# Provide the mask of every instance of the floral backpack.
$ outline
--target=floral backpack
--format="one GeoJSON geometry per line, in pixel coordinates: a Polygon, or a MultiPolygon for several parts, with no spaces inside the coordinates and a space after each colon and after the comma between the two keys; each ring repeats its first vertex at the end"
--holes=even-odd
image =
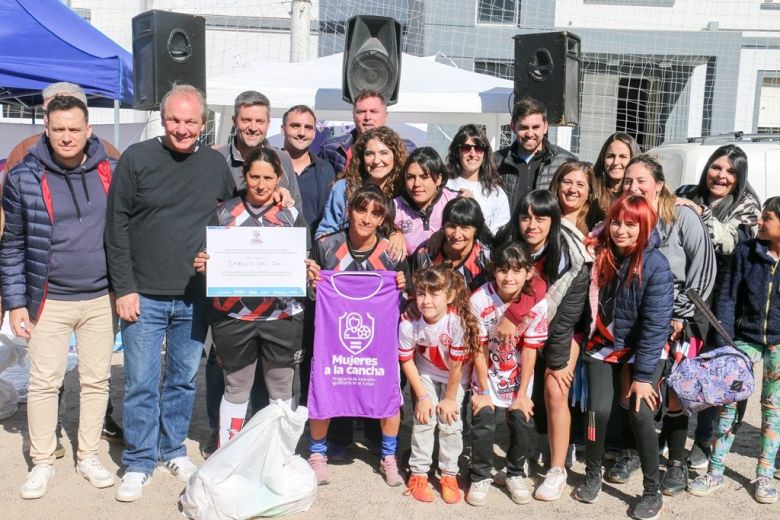
{"type": "Polygon", "coordinates": [[[729,344],[697,356],[698,357],[685,358],[676,364],[667,378],[666,384],[674,390],[685,412],[691,415],[706,408],[745,401],[751,396],[755,388],[755,383],[752,366],[752,362],[748,356],[736,348],[732,339],[706,304],[692,288],[687,293],[691,300],[703,313],[713,327],[729,344]]]}

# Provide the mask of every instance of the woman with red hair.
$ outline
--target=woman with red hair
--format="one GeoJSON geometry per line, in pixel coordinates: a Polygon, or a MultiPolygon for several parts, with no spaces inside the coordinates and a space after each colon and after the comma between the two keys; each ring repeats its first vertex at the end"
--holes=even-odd
{"type": "Polygon", "coordinates": [[[585,352],[589,383],[586,447],[586,480],[575,490],[575,497],[582,502],[595,503],[601,488],[601,466],[607,426],[614,400],[618,399],[623,431],[633,431],[644,477],[644,490],[642,498],[632,511],[632,518],[647,519],[657,518],[663,505],[660,484],[658,441],[653,419],[658,402],[657,386],[663,366],[662,351],[669,332],[674,298],[673,279],[668,261],[658,249],[659,238],[655,228],[657,220],[655,211],[641,195],[626,195],[615,201],[609,209],[604,227],[599,234],[588,240],[596,255],[592,272],[590,295],[592,320],[590,337],[585,352]]]}

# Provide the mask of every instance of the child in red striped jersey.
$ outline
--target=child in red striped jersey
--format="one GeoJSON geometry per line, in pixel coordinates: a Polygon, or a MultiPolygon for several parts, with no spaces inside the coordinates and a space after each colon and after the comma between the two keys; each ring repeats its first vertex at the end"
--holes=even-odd
{"type": "Polygon", "coordinates": [[[544,298],[547,284],[535,275],[533,260],[525,245],[518,243],[509,243],[495,252],[492,263],[492,271],[496,281],[484,284],[471,296],[471,305],[480,326],[480,350],[474,357],[472,412],[472,435],[471,482],[466,501],[475,506],[484,505],[492,482],[493,454],[497,408],[504,408],[510,433],[510,441],[506,456],[507,488],[513,501],[519,504],[531,502],[531,494],[525,482],[524,466],[528,447],[531,443],[533,430],[533,404],[531,396],[537,352],[545,343],[548,333],[547,302],[544,298]],[[520,304],[523,317],[512,341],[503,342],[497,332],[497,326],[509,304],[520,304]]]}
{"type": "Polygon", "coordinates": [[[461,494],[457,484],[458,460],[463,448],[462,434],[463,424],[460,414],[465,388],[470,376],[469,360],[472,349],[476,347],[479,336],[478,324],[470,308],[468,291],[461,275],[453,270],[448,262],[421,270],[414,274],[415,298],[421,316],[414,320],[402,320],[399,326],[399,353],[402,369],[408,380],[416,400],[412,438],[411,457],[409,463],[412,474],[409,480],[407,493],[419,501],[430,502],[435,499],[427,478],[432,460],[435,428],[439,428],[439,461],[441,493],[445,502],[452,504],[461,500],[461,494]]]}

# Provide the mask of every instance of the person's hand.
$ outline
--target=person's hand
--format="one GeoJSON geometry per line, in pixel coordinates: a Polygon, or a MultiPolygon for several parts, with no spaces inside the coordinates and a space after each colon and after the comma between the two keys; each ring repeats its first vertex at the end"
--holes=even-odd
{"type": "Polygon", "coordinates": [[[678,339],[683,329],[683,321],[673,320],[671,322],[672,332],[670,336],[670,341],[674,341],[678,339]]]}
{"type": "Polygon", "coordinates": [[[140,305],[140,298],[138,293],[131,293],[116,299],[116,307],[117,313],[121,319],[132,323],[137,322],[141,312],[140,305]]]}
{"type": "Polygon", "coordinates": [[[305,262],[306,266],[307,278],[309,282],[310,287],[314,290],[316,290],[316,285],[321,279],[320,272],[321,268],[315,261],[310,259],[306,259],[305,262]]]}
{"type": "Polygon", "coordinates": [[[397,288],[401,291],[405,291],[406,287],[406,280],[405,275],[403,271],[398,271],[397,270],[395,279],[397,288]]]}
{"type": "Polygon", "coordinates": [[[418,398],[415,409],[415,416],[418,422],[422,424],[428,424],[429,419],[433,416],[433,409],[432,404],[430,399],[427,395],[420,398],[418,398]]]}
{"type": "Polygon", "coordinates": [[[517,332],[517,328],[510,320],[503,316],[496,327],[496,337],[502,345],[508,345],[513,343],[517,332]]]}
{"type": "Polygon", "coordinates": [[[639,412],[642,400],[644,400],[647,405],[651,410],[655,410],[658,403],[658,395],[651,384],[645,382],[633,381],[626,395],[626,399],[630,400],[631,396],[636,396],[635,412],[639,412]]]}
{"type": "Polygon", "coordinates": [[[471,399],[472,413],[475,417],[482,408],[487,407],[494,411],[494,405],[492,399],[489,395],[482,395],[474,393],[471,399]]]}
{"type": "Polygon", "coordinates": [[[403,318],[409,321],[414,321],[420,318],[420,312],[417,306],[415,299],[410,297],[407,305],[402,315],[403,318]]]}
{"type": "Polygon", "coordinates": [[[33,326],[30,320],[28,312],[26,308],[22,307],[21,308],[13,309],[9,312],[9,317],[13,333],[18,337],[29,339],[31,336],[31,331],[33,326]]]}
{"type": "Polygon", "coordinates": [[[574,377],[573,369],[567,366],[557,370],[546,369],[545,373],[545,377],[548,377],[554,380],[563,395],[568,395],[569,389],[574,377]]]}
{"type": "Polygon", "coordinates": [[[702,215],[703,211],[701,206],[690,200],[685,198],[677,197],[676,196],[675,203],[678,206],[687,206],[694,210],[698,215],[702,215]]]}
{"type": "Polygon", "coordinates": [[[207,262],[210,257],[205,251],[200,251],[194,259],[193,266],[198,273],[202,273],[206,271],[206,266],[207,262]]]}
{"type": "Polygon", "coordinates": [[[533,402],[527,395],[519,394],[519,392],[517,396],[509,407],[509,411],[518,410],[522,412],[524,416],[526,421],[530,421],[531,417],[534,415],[533,410],[533,402]]]}
{"type": "Polygon", "coordinates": [[[439,403],[437,407],[437,413],[441,421],[449,425],[457,421],[459,413],[455,400],[447,398],[443,398],[439,403]]]}
{"type": "Polygon", "coordinates": [[[290,208],[288,207],[294,206],[295,201],[294,200],[290,193],[290,191],[282,187],[278,187],[274,193],[273,197],[273,201],[278,204],[285,208],[290,208]]]}
{"type": "Polygon", "coordinates": [[[407,257],[406,243],[403,234],[398,231],[391,233],[388,239],[388,245],[387,252],[392,259],[396,261],[400,261],[407,257]]]}

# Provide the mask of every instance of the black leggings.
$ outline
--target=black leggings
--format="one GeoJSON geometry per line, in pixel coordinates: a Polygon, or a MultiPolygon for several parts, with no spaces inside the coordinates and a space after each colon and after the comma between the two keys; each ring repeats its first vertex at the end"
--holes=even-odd
{"type": "MultiPolygon", "coordinates": [[[[609,363],[586,356],[589,384],[588,415],[586,419],[587,432],[586,437],[586,464],[589,471],[600,471],[606,436],[606,429],[613,407],[613,402],[619,398],[621,390],[621,371],[624,365],[609,363]]],[[[655,411],[650,409],[643,400],[639,412],[635,412],[636,397],[632,395],[628,410],[622,407],[617,408],[621,418],[619,423],[625,432],[632,431],[642,465],[644,492],[655,493],[659,490],[660,479],[658,441],[654,426],[655,411]]],[[[660,361],[653,375],[652,385],[656,388],[663,369],[664,363],[660,361]]]]}

